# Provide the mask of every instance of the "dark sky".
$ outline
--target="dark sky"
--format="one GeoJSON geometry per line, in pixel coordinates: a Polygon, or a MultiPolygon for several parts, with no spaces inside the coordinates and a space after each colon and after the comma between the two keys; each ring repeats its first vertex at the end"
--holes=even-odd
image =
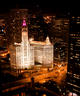
{"type": "Polygon", "coordinates": [[[72,1],[74,2],[69,2],[72,0],[67,1],[69,0],[63,0],[65,1],[61,0],[4,0],[0,1],[0,12],[8,12],[6,11],[12,8],[28,8],[32,9],[36,6],[39,6],[40,9],[52,12],[58,11],[56,12],[63,12],[67,11],[78,12],[80,9],[80,4],[79,6],[80,3],[75,1],[78,1],[76,0],[72,1]]]}

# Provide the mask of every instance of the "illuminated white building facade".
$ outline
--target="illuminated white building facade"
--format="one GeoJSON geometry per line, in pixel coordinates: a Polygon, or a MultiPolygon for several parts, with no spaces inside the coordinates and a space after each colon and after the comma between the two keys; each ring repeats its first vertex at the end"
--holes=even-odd
{"type": "Polygon", "coordinates": [[[22,42],[20,43],[15,43],[15,44],[10,46],[10,50],[11,56],[10,54],[11,60],[10,58],[11,62],[11,67],[17,69],[21,69],[30,68],[35,65],[35,63],[42,65],[51,67],[53,64],[53,53],[54,55],[53,50],[53,46],[50,42],[50,41],[48,36],[44,42],[36,41],[32,41],[30,40],[29,42],[28,37],[28,32],[27,28],[23,27],[22,30],[22,42]]]}
{"type": "MultiPolygon", "coordinates": [[[[24,15],[24,14],[21,15],[23,16],[22,17],[18,19],[18,23],[19,21],[22,22],[22,27],[20,24],[21,28],[20,26],[21,30],[21,35],[20,36],[19,38],[21,38],[21,42],[17,42],[17,38],[16,40],[12,45],[11,43],[9,47],[10,51],[10,58],[11,68],[14,69],[23,69],[27,68],[28,69],[35,65],[37,64],[35,63],[46,66],[51,66],[53,63],[53,53],[54,55],[53,50],[53,46],[50,41],[48,36],[44,42],[36,41],[32,40],[34,39],[29,39],[28,36],[28,27],[26,23],[26,21],[27,21],[25,16],[24,15]]],[[[25,10],[21,10],[22,13],[24,12],[22,11],[25,11],[25,14],[26,14],[26,10],[25,10]]],[[[17,14],[20,14],[18,10],[17,14]]],[[[18,31],[19,34],[15,35],[17,36],[18,35],[20,34],[18,31]]],[[[13,24],[15,24],[14,21],[13,24]]],[[[16,21],[17,23],[17,20],[16,21]]]]}
{"type": "Polygon", "coordinates": [[[34,66],[34,51],[32,46],[31,48],[28,40],[28,29],[26,25],[26,20],[23,20],[22,33],[22,42],[20,43],[14,43],[14,45],[10,45],[10,51],[11,55],[10,53],[11,60],[10,58],[11,63],[11,67],[17,69],[21,69],[30,68],[33,64],[34,66]]]}
{"type": "Polygon", "coordinates": [[[44,42],[36,41],[31,41],[30,43],[32,47],[33,45],[34,49],[34,62],[39,63],[39,64],[51,67],[53,64],[53,53],[54,55],[53,50],[53,46],[50,41],[49,38],[48,36],[44,42]]]}

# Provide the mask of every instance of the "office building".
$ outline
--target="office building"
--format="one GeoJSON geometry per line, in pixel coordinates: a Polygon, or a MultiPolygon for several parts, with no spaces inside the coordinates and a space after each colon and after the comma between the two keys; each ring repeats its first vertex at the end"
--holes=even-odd
{"type": "Polygon", "coordinates": [[[39,65],[38,64],[43,65],[51,67],[53,64],[53,43],[52,45],[49,39],[49,37],[47,37],[45,41],[41,42],[43,41],[35,41],[34,38],[29,38],[28,33],[28,13],[26,9],[14,9],[16,10],[12,10],[10,14],[10,20],[9,18],[10,25],[8,26],[8,30],[6,31],[9,31],[8,36],[9,34],[8,40],[9,44],[10,56],[11,68],[14,69],[23,69],[27,68],[28,69],[35,65],[39,65]],[[38,63],[36,64],[34,63],[38,63]]]}
{"type": "MultiPolygon", "coordinates": [[[[68,57],[69,56],[68,61],[68,65],[67,80],[67,92],[72,92],[74,94],[75,93],[79,95],[77,96],[80,96],[80,17],[74,17],[74,16],[70,18],[70,26],[69,41],[69,53],[68,57]]],[[[74,96],[73,94],[72,96],[74,96]]]]}

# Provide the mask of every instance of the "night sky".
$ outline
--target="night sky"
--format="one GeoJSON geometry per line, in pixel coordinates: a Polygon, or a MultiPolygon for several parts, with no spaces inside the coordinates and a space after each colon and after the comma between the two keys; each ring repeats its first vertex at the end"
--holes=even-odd
{"type": "Polygon", "coordinates": [[[68,12],[72,12],[76,14],[77,13],[79,13],[80,14],[79,10],[80,12],[80,5],[78,4],[80,4],[77,0],[77,2],[74,0],[73,2],[69,2],[72,0],[67,1],[69,0],[63,0],[65,1],[61,0],[3,0],[1,1],[0,2],[0,13],[3,12],[4,13],[8,11],[9,9],[16,8],[25,8],[32,9],[36,7],[36,6],[43,10],[45,10],[45,11],[54,13],[55,12],[64,12],[62,13],[68,12]]]}

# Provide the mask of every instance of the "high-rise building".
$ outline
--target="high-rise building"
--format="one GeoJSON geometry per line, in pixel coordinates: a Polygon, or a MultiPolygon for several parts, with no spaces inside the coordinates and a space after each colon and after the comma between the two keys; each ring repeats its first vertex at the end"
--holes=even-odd
{"type": "MultiPolygon", "coordinates": [[[[67,92],[73,92],[70,94],[75,94],[74,93],[78,94],[78,96],[80,96],[80,17],[71,17],[70,22],[70,26],[69,41],[69,53],[68,58],[69,56],[68,61],[68,65],[67,80],[67,92]]],[[[73,96],[75,95],[71,95],[73,96]]]]}
{"type": "Polygon", "coordinates": [[[54,14],[52,15],[49,14],[47,15],[48,14],[44,15],[44,20],[46,23],[48,27],[46,28],[48,28],[47,31],[48,36],[49,34],[50,40],[54,45],[54,61],[57,62],[63,62],[63,61],[67,62],[68,60],[68,41],[69,27],[69,19],[65,17],[59,16],[61,17],[59,17],[54,14]]]}
{"type": "MultiPolygon", "coordinates": [[[[23,69],[28,68],[35,63],[34,62],[34,61],[32,57],[33,57],[32,53],[34,53],[29,51],[31,50],[30,45],[28,39],[28,24],[26,24],[27,19],[26,21],[27,17],[26,16],[27,13],[27,10],[23,9],[19,9],[21,10],[17,10],[17,13],[22,12],[21,15],[21,17],[19,13],[19,16],[18,21],[15,21],[13,22],[14,25],[12,27],[16,26],[15,25],[15,22],[17,22],[18,24],[19,22],[20,25],[18,29],[18,30],[15,28],[15,34],[14,31],[14,29],[12,33],[13,33],[14,33],[13,35],[13,40],[11,41],[13,41],[9,46],[10,52],[10,56],[11,60],[10,58],[11,66],[12,68],[17,69],[23,69]],[[15,37],[18,35],[19,35],[19,37],[15,37]],[[16,30],[19,32],[16,33],[16,30]],[[25,14],[22,15],[23,12],[25,14]],[[21,42],[19,41],[21,38],[21,42]],[[20,24],[20,23],[22,22],[22,24],[20,24]]],[[[17,17],[15,17],[14,20],[16,20],[17,17]]]]}
{"type": "Polygon", "coordinates": [[[28,23],[27,17],[28,19],[27,10],[25,9],[17,9],[19,10],[15,9],[17,10],[12,10],[12,13],[10,15],[11,17],[9,19],[10,24],[9,24],[7,32],[9,31],[8,36],[9,34],[8,38],[9,38],[8,40],[9,43],[10,57],[11,68],[14,69],[20,69],[31,68],[35,63],[37,60],[37,65],[39,64],[41,65],[45,65],[46,67],[46,65],[51,67],[52,64],[53,66],[53,43],[52,45],[48,36],[44,42],[38,41],[34,41],[34,39],[30,39],[28,35],[28,25],[27,21],[28,23]],[[9,36],[10,36],[11,36],[10,39],[9,36]],[[12,14],[13,13],[15,14],[12,14]]]}
{"type": "Polygon", "coordinates": [[[7,45],[6,33],[5,28],[5,19],[0,19],[0,47],[4,48],[5,47],[6,49],[7,45]]]}
{"type": "Polygon", "coordinates": [[[9,45],[12,44],[14,44],[14,42],[19,43],[21,43],[22,39],[22,22],[25,17],[26,19],[26,23],[28,20],[28,10],[26,9],[12,9],[8,15],[6,19],[7,23],[6,21],[6,27],[7,25],[6,29],[7,37],[9,45]]]}
{"type": "Polygon", "coordinates": [[[46,40],[44,42],[38,41],[31,41],[30,43],[33,48],[34,46],[34,61],[36,65],[41,64],[39,65],[43,65],[47,67],[53,67],[54,51],[54,48],[53,43],[52,45],[48,36],[47,36],[46,40]]]}
{"type": "Polygon", "coordinates": [[[29,37],[34,37],[34,40],[39,41],[44,41],[46,37],[45,34],[46,30],[47,32],[46,28],[47,30],[46,23],[45,24],[44,19],[42,15],[43,14],[37,14],[39,15],[34,14],[29,17],[30,18],[29,25],[29,37]]]}

